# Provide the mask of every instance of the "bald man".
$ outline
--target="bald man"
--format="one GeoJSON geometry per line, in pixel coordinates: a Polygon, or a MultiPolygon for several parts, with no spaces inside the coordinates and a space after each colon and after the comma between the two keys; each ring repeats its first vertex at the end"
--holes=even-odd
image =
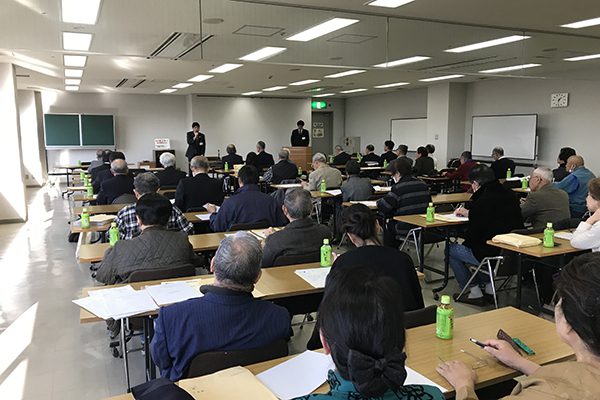
{"type": "Polygon", "coordinates": [[[562,180],[562,181],[554,183],[554,186],[566,192],[569,196],[569,202],[571,217],[574,218],[580,218],[587,211],[586,198],[588,195],[587,182],[596,176],[584,166],[584,158],[578,155],[575,155],[568,158],[566,168],[571,173],[562,180]]]}
{"type": "Polygon", "coordinates": [[[97,196],[96,202],[100,205],[107,204],[111,204],[118,197],[124,194],[134,194],[133,190],[134,188],[132,175],[128,175],[128,169],[127,162],[123,159],[115,159],[111,164],[111,171],[114,176],[113,178],[106,180],[101,183],[100,190],[97,196]]]}
{"type": "Polygon", "coordinates": [[[553,178],[553,174],[549,167],[539,167],[533,171],[530,177],[529,185],[531,192],[527,197],[521,199],[521,210],[524,221],[532,224],[533,228],[544,228],[548,222],[554,222],[570,218],[569,197],[565,192],[553,186],[551,182],[553,178]]]}

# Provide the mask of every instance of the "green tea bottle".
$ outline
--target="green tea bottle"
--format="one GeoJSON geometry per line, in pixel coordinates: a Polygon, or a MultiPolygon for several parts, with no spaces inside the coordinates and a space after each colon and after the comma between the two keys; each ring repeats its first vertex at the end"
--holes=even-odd
{"type": "Polygon", "coordinates": [[[224,166],[224,170],[227,171],[229,170],[229,167],[228,162],[225,162],[224,166]]]}
{"type": "Polygon", "coordinates": [[[298,167],[298,176],[301,176],[302,174],[302,168],[300,167],[298,167]]]}
{"type": "Polygon", "coordinates": [[[87,210],[87,208],[83,208],[81,216],[81,223],[82,229],[89,229],[90,227],[90,216],[87,210]]]}
{"type": "Polygon", "coordinates": [[[528,182],[527,178],[523,178],[522,183],[522,189],[524,190],[528,188],[528,182]]]}
{"type": "Polygon", "coordinates": [[[321,185],[321,187],[320,188],[322,193],[326,192],[326,185],[325,180],[322,180],[321,185]]]}
{"type": "Polygon", "coordinates": [[[506,175],[506,179],[510,179],[512,176],[512,171],[509,169],[507,169],[506,175]]]}
{"type": "Polygon", "coordinates": [[[87,197],[89,198],[93,198],[94,193],[93,192],[93,188],[89,182],[88,181],[87,190],[87,197]]]}
{"type": "Polygon", "coordinates": [[[435,216],[435,209],[432,202],[430,202],[428,207],[427,208],[426,217],[426,221],[429,222],[434,222],[435,216]]]}
{"type": "Polygon", "coordinates": [[[323,239],[323,244],[320,250],[321,258],[321,259],[320,263],[322,267],[330,267],[331,265],[331,257],[332,249],[329,243],[329,239],[323,239]]]}
{"type": "Polygon", "coordinates": [[[441,304],[438,306],[436,316],[436,337],[443,339],[453,339],[453,333],[454,311],[450,304],[450,296],[444,295],[441,300],[441,304]]]}
{"type": "Polygon", "coordinates": [[[383,168],[387,168],[388,164],[387,159],[385,161],[384,159],[383,168]]]}
{"type": "Polygon", "coordinates": [[[554,247],[554,234],[555,232],[553,228],[553,223],[549,222],[548,221],[546,229],[544,230],[543,243],[543,247],[554,247]]]}
{"type": "Polygon", "coordinates": [[[111,247],[115,245],[115,244],[120,238],[120,234],[115,222],[111,222],[111,227],[109,230],[109,243],[111,247]]]}

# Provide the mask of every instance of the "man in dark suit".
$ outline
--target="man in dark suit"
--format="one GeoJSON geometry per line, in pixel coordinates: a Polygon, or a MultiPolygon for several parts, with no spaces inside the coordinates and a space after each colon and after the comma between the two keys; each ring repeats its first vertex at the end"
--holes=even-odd
{"type": "Polygon", "coordinates": [[[362,157],[362,161],[366,163],[369,162],[376,162],[379,164],[377,165],[382,165],[383,161],[381,157],[380,157],[374,153],[374,145],[370,144],[366,146],[366,152],[365,156],[362,157]]]}
{"type": "Polygon", "coordinates": [[[200,155],[204,155],[206,148],[206,142],[205,135],[198,130],[200,126],[198,122],[194,122],[192,125],[192,131],[187,132],[187,139],[188,147],[185,155],[189,161],[195,156],[200,155]]]}
{"type": "Polygon", "coordinates": [[[240,155],[236,154],[237,150],[234,144],[229,144],[226,149],[227,155],[227,156],[222,157],[222,166],[223,170],[225,167],[225,163],[227,163],[229,169],[233,169],[233,165],[239,164],[243,164],[244,163],[243,159],[240,155]]]}
{"type": "Polygon", "coordinates": [[[297,129],[292,131],[291,140],[291,146],[302,146],[306,147],[309,145],[310,137],[309,131],[304,129],[304,121],[300,120],[297,123],[297,129]]]}
{"type": "Polygon", "coordinates": [[[350,154],[346,153],[340,145],[336,145],[335,148],[336,156],[333,158],[332,165],[345,165],[351,158],[350,154]]]}
{"type": "MultiPolygon", "coordinates": [[[[119,151],[115,151],[110,153],[108,159],[109,157],[109,162],[106,168],[100,171],[97,175],[95,181],[92,181],[92,186],[95,194],[99,193],[101,183],[108,179],[112,179],[114,176],[110,168],[111,163],[116,159],[120,159],[125,160],[125,154],[119,151]]],[[[128,175],[133,179],[134,178],[132,173],[128,171],[128,175]]],[[[102,168],[102,166],[97,168],[97,169],[102,168]]]]}
{"type": "Polygon", "coordinates": [[[155,173],[156,177],[159,179],[161,188],[167,186],[175,188],[178,184],[180,180],[186,177],[186,173],[182,171],[175,169],[176,161],[175,156],[171,153],[165,152],[167,153],[162,153],[159,159],[164,168],[164,171],[159,171],[155,173]]]}
{"type": "Polygon", "coordinates": [[[113,179],[109,179],[102,182],[96,201],[98,205],[111,204],[118,197],[124,194],[134,194],[133,176],[128,175],[128,169],[126,161],[123,159],[115,159],[111,164],[111,170],[114,175],[113,179]]]}
{"type": "Polygon", "coordinates": [[[110,158],[111,150],[105,150],[103,153],[103,164],[92,169],[91,174],[90,182],[94,188],[94,193],[97,193],[99,189],[99,183],[96,188],[95,183],[98,178],[99,174],[103,171],[110,170],[110,162],[112,161],[110,158]]]}
{"type": "Polygon", "coordinates": [[[280,150],[278,156],[279,160],[278,163],[270,167],[263,176],[264,181],[270,184],[279,184],[286,180],[292,180],[298,178],[298,170],[297,165],[289,160],[290,151],[284,148],[280,150]]]}
{"type": "Polygon", "coordinates": [[[386,159],[389,166],[393,161],[395,161],[398,156],[394,153],[394,148],[395,144],[393,141],[389,140],[384,142],[384,152],[381,156],[382,164],[386,159]]]}
{"type": "Polygon", "coordinates": [[[317,225],[310,219],[310,215],[313,209],[310,192],[299,188],[287,190],[282,208],[285,215],[290,222],[283,230],[276,231],[271,227],[264,231],[266,237],[263,247],[263,259],[262,268],[272,267],[274,262],[277,257],[287,255],[305,255],[319,252],[325,238],[330,239],[331,235],[329,228],[324,225],[317,225]]]}
{"type": "Polygon", "coordinates": [[[504,151],[502,147],[495,147],[492,152],[492,158],[495,160],[490,166],[493,171],[495,175],[496,179],[502,179],[506,178],[507,174],[507,170],[511,169],[511,176],[514,176],[516,167],[514,161],[505,157],[504,156],[504,151]]]}
{"type": "Polygon", "coordinates": [[[182,179],[177,186],[175,197],[175,205],[184,212],[193,207],[202,207],[208,203],[221,205],[224,197],[223,190],[223,186],[221,182],[208,176],[209,164],[204,156],[197,156],[192,159],[190,166],[192,173],[192,177],[182,179]]]}
{"type": "Polygon", "coordinates": [[[264,141],[258,141],[256,146],[257,152],[257,158],[259,163],[261,167],[270,167],[274,165],[274,161],[273,156],[265,151],[266,146],[264,141]]]}

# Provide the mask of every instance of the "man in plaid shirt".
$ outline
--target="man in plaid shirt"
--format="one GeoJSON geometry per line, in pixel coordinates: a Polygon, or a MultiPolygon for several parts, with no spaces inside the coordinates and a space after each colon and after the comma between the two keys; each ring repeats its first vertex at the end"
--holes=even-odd
{"type": "MultiPolygon", "coordinates": [[[[137,221],[136,216],[135,203],[127,206],[120,210],[113,222],[116,222],[120,235],[120,240],[126,240],[130,239],[141,231],[141,229],[137,221]]],[[[150,172],[139,174],[134,180],[134,193],[138,199],[144,195],[150,193],[156,193],[160,187],[160,181],[154,174],[150,172]]],[[[187,233],[189,236],[194,234],[193,224],[188,221],[180,210],[174,205],[172,211],[167,227],[168,230],[178,230],[187,233]]]]}

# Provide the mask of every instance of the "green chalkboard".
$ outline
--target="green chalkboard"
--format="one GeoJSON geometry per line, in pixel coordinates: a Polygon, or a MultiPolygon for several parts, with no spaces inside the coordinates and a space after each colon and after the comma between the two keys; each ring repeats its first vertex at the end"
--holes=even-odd
{"type": "Polygon", "coordinates": [[[113,115],[81,115],[82,146],[115,146],[114,124],[113,115]]]}
{"type": "Polygon", "coordinates": [[[44,114],[45,140],[47,147],[67,147],[80,146],[80,138],[79,115],[75,114],[44,114]]]}

